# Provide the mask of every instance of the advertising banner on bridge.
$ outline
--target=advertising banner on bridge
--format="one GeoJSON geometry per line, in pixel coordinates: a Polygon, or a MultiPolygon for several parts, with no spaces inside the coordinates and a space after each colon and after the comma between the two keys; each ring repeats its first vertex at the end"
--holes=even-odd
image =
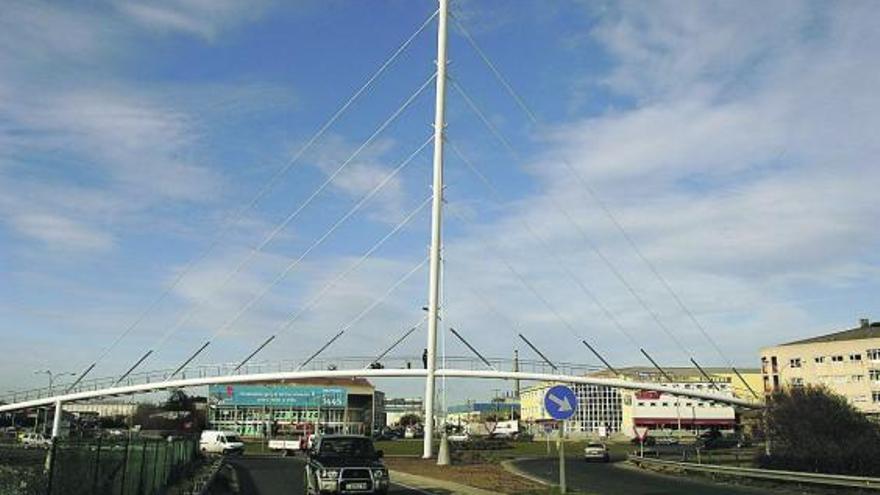
{"type": "Polygon", "coordinates": [[[315,408],[319,407],[332,408],[341,408],[347,405],[347,390],[340,387],[329,387],[278,385],[210,385],[209,390],[209,397],[212,404],[224,406],[266,406],[315,408]]]}

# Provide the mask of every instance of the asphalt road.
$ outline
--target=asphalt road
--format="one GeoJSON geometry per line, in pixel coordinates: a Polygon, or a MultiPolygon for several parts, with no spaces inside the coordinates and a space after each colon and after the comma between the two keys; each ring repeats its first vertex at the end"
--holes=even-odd
{"type": "MultiPolygon", "coordinates": [[[[566,464],[567,482],[570,488],[603,495],[616,495],[621,494],[636,495],[769,495],[776,492],[768,490],[746,487],[741,487],[673,476],[661,475],[625,467],[616,463],[588,463],[579,459],[568,459],[566,464]]],[[[558,483],[558,459],[535,459],[515,463],[517,467],[530,474],[554,483],[558,483]]]]}
{"type": "MultiPolygon", "coordinates": [[[[242,495],[277,495],[304,494],[304,461],[298,458],[264,457],[246,457],[231,458],[230,463],[234,468],[238,477],[242,495]]],[[[429,492],[409,489],[393,484],[388,494],[401,495],[424,495],[429,492]]]]}

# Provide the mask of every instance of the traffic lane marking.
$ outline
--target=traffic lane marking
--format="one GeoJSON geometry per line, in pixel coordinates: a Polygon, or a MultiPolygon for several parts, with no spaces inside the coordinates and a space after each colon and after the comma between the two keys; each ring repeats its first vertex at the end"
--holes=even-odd
{"type": "Polygon", "coordinates": [[[437,495],[437,492],[432,492],[398,482],[392,482],[391,485],[401,487],[414,492],[419,493],[426,495],[437,495]]]}

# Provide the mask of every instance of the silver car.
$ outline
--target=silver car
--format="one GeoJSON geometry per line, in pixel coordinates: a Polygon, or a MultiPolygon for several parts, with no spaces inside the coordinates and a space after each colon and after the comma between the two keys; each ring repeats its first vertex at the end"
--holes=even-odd
{"type": "Polygon", "coordinates": [[[606,445],[602,443],[588,443],[584,449],[584,459],[588,461],[593,461],[610,462],[610,454],[606,445]]]}

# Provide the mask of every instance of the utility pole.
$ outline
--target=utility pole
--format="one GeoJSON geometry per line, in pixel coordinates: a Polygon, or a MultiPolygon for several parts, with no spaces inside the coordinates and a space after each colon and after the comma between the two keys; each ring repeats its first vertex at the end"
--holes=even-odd
{"type": "Polygon", "coordinates": [[[439,316],[440,274],[440,259],[443,189],[443,146],[445,126],[445,103],[448,0],[438,0],[439,4],[438,14],[436,96],[435,107],[433,170],[433,192],[429,278],[427,363],[427,373],[425,391],[425,422],[423,452],[423,458],[431,458],[434,427],[434,407],[437,331],[439,316]]]}
{"type": "MultiPolygon", "coordinates": [[[[518,380],[514,380],[514,397],[518,402],[520,399],[520,380],[516,379],[518,380]]],[[[519,372],[519,365],[518,350],[514,349],[513,372],[519,372]]]]}

